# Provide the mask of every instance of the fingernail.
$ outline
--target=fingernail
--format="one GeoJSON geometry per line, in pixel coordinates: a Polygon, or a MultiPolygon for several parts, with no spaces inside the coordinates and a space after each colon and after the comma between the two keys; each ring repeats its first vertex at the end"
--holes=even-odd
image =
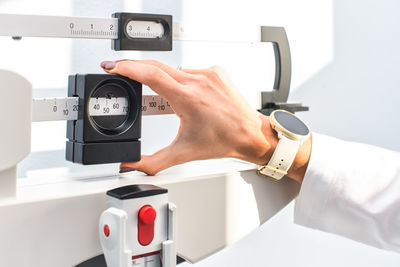
{"type": "Polygon", "coordinates": [[[127,167],[121,167],[119,173],[123,173],[133,171],[135,171],[135,169],[127,167]]]}
{"type": "Polygon", "coordinates": [[[115,68],[116,64],[114,61],[103,61],[100,65],[103,69],[107,70],[111,70],[115,68]]]}

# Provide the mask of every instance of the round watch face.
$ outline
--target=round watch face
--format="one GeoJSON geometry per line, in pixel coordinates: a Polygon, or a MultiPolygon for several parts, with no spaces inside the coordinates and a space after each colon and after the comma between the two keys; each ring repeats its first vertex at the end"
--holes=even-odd
{"type": "Polygon", "coordinates": [[[309,130],[307,126],[298,118],[294,115],[288,112],[282,111],[275,111],[274,113],[274,117],[277,122],[284,128],[292,133],[297,135],[301,135],[305,136],[309,134],[309,130]]]}

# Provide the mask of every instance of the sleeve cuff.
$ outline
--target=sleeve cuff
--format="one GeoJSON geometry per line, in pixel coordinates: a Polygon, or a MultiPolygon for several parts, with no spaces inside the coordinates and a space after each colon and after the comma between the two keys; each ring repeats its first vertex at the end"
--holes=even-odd
{"type": "Polygon", "coordinates": [[[312,138],[312,150],[310,160],[302,184],[298,198],[296,199],[294,219],[295,223],[298,224],[317,229],[320,224],[320,218],[323,218],[327,203],[332,193],[334,180],[337,176],[336,172],[335,155],[339,155],[334,150],[340,150],[340,146],[342,146],[343,141],[335,138],[319,134],[313,133],[312,138]]]}

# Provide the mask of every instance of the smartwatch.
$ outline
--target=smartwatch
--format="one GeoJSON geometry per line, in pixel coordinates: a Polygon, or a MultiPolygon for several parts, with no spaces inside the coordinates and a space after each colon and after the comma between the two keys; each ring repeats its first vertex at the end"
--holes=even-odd
{"type": "Polygon", "coordinates": [[[303,121],[293,114],[284,110],[274,110],[270,116],[270,122],[273,129],[277,132],[279,140],[274,152],[268,163],[259,167],[257,173],[262,176],[265,176],[274,180],[279,180],[286,175],[295,158],[299,148],[305,140],[307,140],[310,135],[310,131],[307,125],[303,121]]]}

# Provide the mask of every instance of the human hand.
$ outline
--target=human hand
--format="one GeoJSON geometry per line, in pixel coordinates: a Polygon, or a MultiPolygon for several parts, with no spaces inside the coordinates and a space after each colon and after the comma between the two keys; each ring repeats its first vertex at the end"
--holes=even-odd
{"type": "Polygon", "coordinates": [[[208,69],[196,70],[184,69],[178,70],[156,61],[145,61],[123,60],[121,61],[104,61],[101,65],[106,72],[113,74],[119,74],[142,83],[148,86],[162,97],[166,98],[180,119],[180,127],[176,137],[170,145],[149,156],[142,156],[141,160],[137,162],[122,163],[119,171],[124,172],[136,170],[144,172],[150,175],[154,175],[160,171],[172,166],[195,160],[230,157],[236,158],[262,165],[268,162],[278,141],[277,135],[270,125],[268,116],[264,116],[249,106],[227,75],[220,67],[212,67],[208,69]]]}

